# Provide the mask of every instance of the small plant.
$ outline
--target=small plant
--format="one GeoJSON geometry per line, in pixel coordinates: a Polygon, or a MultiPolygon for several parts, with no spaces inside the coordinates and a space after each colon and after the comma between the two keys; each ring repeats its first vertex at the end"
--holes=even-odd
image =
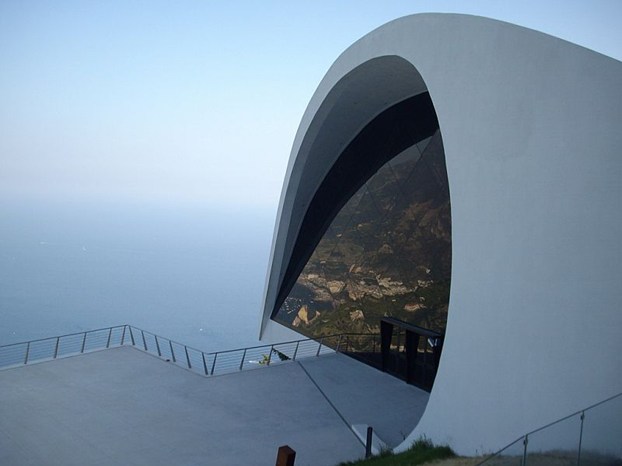
{"type": "MultiPolygon", "coordinates": [[[[275,349],[272,349],[271,352],[275,354],[279,359],[281,361],[286,361],[291,359],[290,357],[283,353],[275,349]]],[[[269,365],[271,360],[270,355],[268,354],[263,354],[261,360],[257,362],[260,365],[269,365]]]]}

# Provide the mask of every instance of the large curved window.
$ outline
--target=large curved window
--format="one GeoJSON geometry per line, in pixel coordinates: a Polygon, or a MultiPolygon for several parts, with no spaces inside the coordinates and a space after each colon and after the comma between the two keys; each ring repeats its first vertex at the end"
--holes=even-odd
{"type": "MultiPolygon", "coordinates": [[[[379,333],[382,317],[393,317],[428,329],[443,332],[446,325],[451,269],[451,219],[449,193],[441,135],[434,116],[435,127],[387,161],[386,154],[378,153],[377,159],[386,161],[372,176],[361,182],[349,199],[332,199],[342,207],[329,223],[273,318],[279,322],[309,336],[316,336],[340,333],[379,333]]],[[[401,135],[384,134],[366,134],[386,144],[375,144],[374,151],[390,151],[401,135]]],[[[342,171],[341,179],[344,184],[352,183],[342,171]]],[[[359,163],[367,163],[362,156],[359,163]]]]}

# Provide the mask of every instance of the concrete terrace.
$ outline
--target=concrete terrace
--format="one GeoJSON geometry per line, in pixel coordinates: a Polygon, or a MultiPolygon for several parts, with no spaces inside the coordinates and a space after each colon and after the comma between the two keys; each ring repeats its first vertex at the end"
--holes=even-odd
{"type": "Polygon", "coordinates": [[[401,442],[417,423],[427,403],[427,393],[341,354],[324,355],[259,369],[212,377],[203,377],[132,347],[123,346],[106,350],[0,371],[0,464],[15,465],[207,465],[274,465],[278,446],[287,444],[297,451],[296,465],[334,465],[341,461],[357,459],[364,455],[364,447],[347,425],[370,424],[383,441],[392,446],[401,442]]]}

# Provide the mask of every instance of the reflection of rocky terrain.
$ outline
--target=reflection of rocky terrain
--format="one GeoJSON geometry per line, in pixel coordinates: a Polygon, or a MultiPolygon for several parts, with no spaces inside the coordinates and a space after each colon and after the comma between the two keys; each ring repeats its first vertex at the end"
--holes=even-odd
{"type": "Polygon", "coordinates": [[[415,146],[383,166],[347,204],[333,221],[312,255],[278,314],[277,319],[305,333],[313,335],[347,332],[361,332],[378,331],[380,318],[389,315],[435,330],[444,330],[448,303],[451,260],[451,224],[448,188],[441,141],[438,133],[430,140],[420,144],[424,149],[422,156],[415,146]]]}

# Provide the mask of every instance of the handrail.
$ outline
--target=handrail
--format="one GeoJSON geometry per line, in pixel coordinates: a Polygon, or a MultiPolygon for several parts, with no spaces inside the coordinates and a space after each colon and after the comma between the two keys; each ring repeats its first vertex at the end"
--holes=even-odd
{"type": "MultiPolygon", "coordinates": [[[[99,332],[104,331],[109,331],[110,329],[125,328],[131,328],[156,336],[155,334],[139,328],[130,324],[125,324],[116,326],[106,327],[80,332],[71,333],[58,336],[48,337],[39,339],[13,343],[5,345],[0,345],[0,349],[32,343],[41,342],[49,340],[57,340],[67,337],[99,332]]],[[[380,336],[376,333],[340,333],[327,335],[316,338],[308,338],[296,340],[291,340],[274,344],[276,345],[282,345],[311,340],[316,341],[328,338],[331,338],[347,336],[380,336]]],[[[233,352],[246,349],[247,350],[262,348],[273,345],[271,344],[264,344],[266,345],[261,345],[239,348],[208,353],[205,354],[224,353],[233,352]]],[[[157,335],[160,338],[182,346],[186,346],[190,349],[197,351],[202,351],[195,348],[161,336],[157,335]]]]}
{"type": "Polygon", "coordinates": [[[621,392],[582,409],[581,409],[522,435],[492,454],[488,456],[481,461],[476,466],[482,465],[498,457],[512,447],[522,441],[522,452],[519,453],[522,458],[520,464],[522,466],[527,466],[527,459],[530,452],[528,448],[529,442],[529,437],[546,430],[563,422],[579,416],[580,426],[579,435],[576,444],[577,449],[576,453],[577,457],[577,464],[581,465],[581,454],[584,447],[582,443],[584,428],[585,413],[597,407],[612,401],[617,398],[622,398],[622,392],[621,392]]]}
{"type": "Polygon", "coordinates": [[[214,352],[206,352],[128,324],[109,327],[0,346],[0,368],[17,366],[45,360],[50,360],[107,348],[129,345],[202,375],[209,376],[282,363],[291,360],[322,355],[327,353],[348,351],[348,344],[346,348],[340,347],[344,339],[348,341],[347,337],[375,336],[375,334],[352,333],[336,334],[313,338],[309,338],[214,352]]]}
{"type": "Polygon", "coordinates": [[[54,359],[112,347],[123,345],[124,343],[126,325],[121,325],[74,333],[0,346],[0,367],[11,367],[49,359],[54,359]]]}
{"type": "Polygon", "coordinates": [[[524,435],[531,435],[541,431],[566,420],[570,418],[583,413],[594,408],[612,400],[618,397],[622,396],[622,392],[589,406],[585,408],[563,417],[546,425],[529,432],[524,435]]]}
{"type": "Polygon", "coordinates": [[[326,354],[339,351],[339,344],[344,336],[374,335],[376,334],[333,334],[316,338],[308,338],[220,351],[206,352],[198,349],[135,327],[127,324],[132,344],[137,348],[205,376],[210,376],[277,364],[291,360],[326,354]],[[134,335],[135,331],[140,334],[136,342],[134,335]]]}
{"type": "Polygon", "coordinates": [[[125,327],[128,325],[126,324],[120,325],[96,329],[80,332],[66,334],[59,336],[47,337],[39,339],[20,342],[4,345],[0,345],[0,349],[9,347],[13,346],[22,345],[30,343],[41,342],[49,340],[54,340],[67,337],[79,335],[83,335],[86,333],[92,333],[101,332],[101,331],[125,327]]]}

